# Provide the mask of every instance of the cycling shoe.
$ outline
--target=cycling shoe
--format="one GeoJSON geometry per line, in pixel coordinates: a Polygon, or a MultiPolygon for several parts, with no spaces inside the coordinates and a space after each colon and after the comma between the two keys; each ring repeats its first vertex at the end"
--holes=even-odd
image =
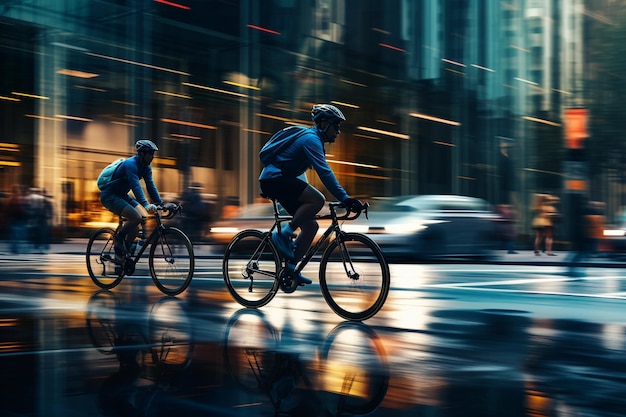
{"type": "Polygon", "coordinates": [[[287,237],[285,233],[278,233],[277,231],[273,231],[271,237],[272,241],[276,247],[280,255],[284,258],[291,261],[294,257],[294,243],[291,238],[291,233],[287,237]]]}
{"type": "MultiPolygon", "coordinates": [[[[306,277],[304,277],[301,273],[297,273],[296,280],[297,278],[297,284],[298,286],[302,286],[313,283],[312,282],[312,280],[306,277]]],[[[291,263],[287,263],[286,266],[287,269],[291,274],[295,274],[295,265],[291,263]]]]}

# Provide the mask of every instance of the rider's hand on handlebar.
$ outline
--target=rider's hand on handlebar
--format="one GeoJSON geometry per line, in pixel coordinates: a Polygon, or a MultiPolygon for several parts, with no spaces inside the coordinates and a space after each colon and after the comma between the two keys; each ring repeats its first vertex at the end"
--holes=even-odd
{"type": "Polygon", "coordinates": [[[175,209],[179,206],[175,203],[168,203],[163,206],[165,210],[170,211],[177,210],[175,209]]]}
{"type": "Polygon", "coordinates": [[[153,204],[148,204],[143,208],[149,213],[155,213],[157,210],[157,206],[153,204]]]}
{"type": "Polygon", "coordinates": [[[346,198],[343,202],[343,204],[347,210],[354,213],[358,213],[362,211],[363,210],[365,206],[364,205],[360,200],[351,198],[346,198]]]}

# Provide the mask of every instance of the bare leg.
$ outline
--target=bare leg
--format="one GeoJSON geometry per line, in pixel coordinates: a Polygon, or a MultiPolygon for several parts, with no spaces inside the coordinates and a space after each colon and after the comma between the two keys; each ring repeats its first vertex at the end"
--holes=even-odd
{"type": "Polygon", "coordinates": [[[546,235],[545,239],[546,253],[550,255],[551,253],[552,255],[553,237],[553,233],[551,228],[546,228],[546,235]]]}
{"type": "Polygon", "coordinates": [[[539,246],[541,241],[541,237],[542,233],[540,229],[537,229],[536,231],[534,243],[534,250],[535,254],[539,254],[539,246]]]}

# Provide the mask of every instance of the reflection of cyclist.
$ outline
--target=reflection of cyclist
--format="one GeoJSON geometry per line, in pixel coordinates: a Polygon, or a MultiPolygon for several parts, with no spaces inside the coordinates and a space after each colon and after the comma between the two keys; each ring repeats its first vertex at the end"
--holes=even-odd
{"type": "MultiPolygon", "coordinates": [[[[133,297],[122,304],[114,293],[104,290],[99,290],[88,299],[86,315],[86,326],[93,345],[103,354],[115,354],[119,364],[118,369],[104,380],[99,393],[99,404],[105,415],[128,416],[148,416],[164,414],[150,411],[162,405],[158,403],[167,393],[169,389],[177,390],[179,381],[187,380],[184,371],[191,363],[193,347],[192,325],[183,301],[175,297],[165,296],[147,308],[148,297],[133,297]]],[[[177,415],[185,415],[184,410],[177,415]]],[[[172,400],[166,399],[166,403],[172,400]]]]}
{"type": "Polygon", "coordinates": [[[227,323],[223,340],[223,352],[227,371],[242,388],[254,392],[266,394],[275,409],[274,415],[305,416],[335,415],[340,416],[348,415],[357,416],[370,414],[381,404],[387,393],[389,382],[389,369],[386,352],[381,339],[373,329],[360,322],[343,322],[330,331],[321,344],[313,362],[306,362],[298,352],[300,347],[308,351],[310,345],[302,346],[293,332],[292,323],[288,319],[280,331],[259,310],[243,309],[234,313],[227,323]]]}
{"type": "MultiPolygon", "coordinates": [[[[340,132],[340,122],[347,120],[337,107],[327,104],[318,104],[313,107],[311,113],[315,126],[309,128],[276,156],[275,160],[264,167],[259,177],[262,194],[277,200],[293,218],[290,222],[282,226],[280,233],[275,231],[271,238],[282,256],[288,259],[287,268],[294,270],[297,262],[306,252],[310,246],[318,229],[318,225],[315,216],[325,204],[325,198],[322,193],[307,182],[305,173],[308,168],[313,167],[323,183],[333,196],[345,204],[348,209],[355,212],[362,209],[362,203],[349,197],[337,180],[326,159],[324,149],[324,142],[333,143],[340,132]],[[298,228],[302,229],[294,244],[291,239],[293,232],[298,228]]],[[[309,284],[311,280],[298,275],[298,284],[309,284]]]]}
{"type": "Polygon", "coordinates": [[[115,242],[115,254],[118,261],[122,259],[136,235],[138,226],[142,219],[142,213],[136,208],[140,203],[149,213],[156,212],[156,204],[150,204],[145,196],[139,179],[144,180],[149,195],[152,201],[158,205],[164,205],[152,177],[152,169],[150,165],[154,157],[154,152],[158,150],[157,146],[150,140],[138,140],[135,145],[137,155],[127,159],[120,165],[110,183],[102,190],[100,198],[103,205],[113,213],[125,217],[127,221],[117,232],[115,242]],[[131,189],[135,198],[133,198],[128,194],[131,189]]]}

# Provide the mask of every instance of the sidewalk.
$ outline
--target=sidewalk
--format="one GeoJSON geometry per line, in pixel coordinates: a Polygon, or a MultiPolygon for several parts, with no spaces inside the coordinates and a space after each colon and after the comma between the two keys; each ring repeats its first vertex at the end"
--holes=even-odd
{"type": "MultiPolygon", "coordinates": [[[[568,251],[555,251],[556,256],[548,256],[543,253],[537,257],[532,250],[518,250],[516,254],[509,254],[503,250],[495,252],[495,256],[491,259],[487,260],[457,259],[447,259],[440,261],[432,261],[432,263],[468,263],[483,264],[487,263],[494,264],[533,265],[544,265],[563,266],[568,265],[566,261],[570,254],[568,251]]],[[[87,238],[70,238],[63,243],[51,244],[48,253],[57,254],[65,254],[84,255],[86,250],[87,242],[87,238]]],[[[581,266],[605,267],[614,268],[622,268],[626,267],[626,258],[611,257],[604,253],[586,260],[581,266]]],[[[194,251],[196,258],[203,259],[222,259],[223,249],[217,247],[206,243],[194,244],[194,251]]],[[[0,240],[0,258],[10,254],[9,247],[9,242],[0,240]]],[[[25,253],[35,253],[30,247],[25,253]]]]}
{"type": "MultiPolygon", "coordinates": [[[[88,239],[86,238],[70,238],[61,243],[56,243],[50,244],[50,249],[45,253],[54,254],[61,254],[84,255],[87,247],[88,239]]],[[[212,245],[202,243],[200,244],[194,244],[194,253],[197,258],[212,258],[221,259],[223,252],[222,252],[212,245]]],[[[0,258],[7,255],[11,255],[9,242],[0,240],[0,258]]],[[[24,249],[24,254],[36,254],[31,245],[23,245],[24,249]]]]}
{"type": "MultiPolygon", "coordinates": [[[[500,264],[537,265],[546,265],[565,266],[570,265],[568,261],[571,255],[570,251],[553,251],[557,256],[547,256],[544,252],[537,256],[533,250],[520,250],[515,254],[508,254],[505,250],[497,252],[497,258],[491,263],[500,264]]],[[[626,267],[626,258],[613,256],[608,253],[600,253],[592,257],[585,259],[580,266],[619,268],[626,267]]]]}

